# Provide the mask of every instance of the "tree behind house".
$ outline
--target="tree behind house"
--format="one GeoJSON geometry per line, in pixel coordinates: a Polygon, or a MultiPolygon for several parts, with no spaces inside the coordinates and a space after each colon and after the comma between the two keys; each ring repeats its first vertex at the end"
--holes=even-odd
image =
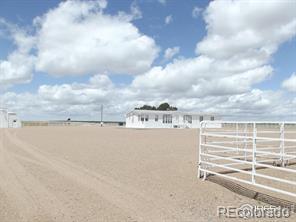
{"type": "Polygon", "coordinates": [[[170,106],[168,103],[164,103],[160,104],[157,108],[154,106],[147,105],[143,105],[142,107],[134,108],[137,110],[153,110],[168,111],[174,111],[178,110],[177,107],[170,106]]]}

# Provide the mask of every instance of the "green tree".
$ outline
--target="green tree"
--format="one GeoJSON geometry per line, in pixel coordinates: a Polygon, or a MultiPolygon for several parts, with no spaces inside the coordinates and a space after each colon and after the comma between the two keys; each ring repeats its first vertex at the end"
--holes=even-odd
{"type": "Polygon", "coordinates": [[[168,111],[174,111],[178,110],[177,107],[170,106],[168,103],[164,103],[160,104],[157,108],[155,106],[145,105],[141,106],[143,107],[136,107],[135,110],[153,110],[168,111]]]}
{"type": "Polygon", "coordinates": [[[175,107],[171,106],[167,103],[163,103],[159,105],[157,109],[157,110],[168,111],[175,111],[178,109],[175,107]]]}
{"type": "Polygon", "coordinates": [[[137,110],[156,110],[156,107],[155,106],[145,105],[141,106],[143,107],[134,108],[137,110]]]}
{"type": "Polygon", "coordinates": [[[168,103],[163,103],[159,105],[157,109],[157,110],[161,110],[164,111],[169,110],[170,106],[168,103]]]}

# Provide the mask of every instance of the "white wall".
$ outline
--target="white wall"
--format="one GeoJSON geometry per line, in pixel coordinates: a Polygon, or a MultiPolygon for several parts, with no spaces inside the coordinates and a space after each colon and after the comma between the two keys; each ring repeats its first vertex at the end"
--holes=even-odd
{"type": "MultiPolygon", "coordinates": [[[[139,122],[138,115],[134,114],[126,118],[126,127],[131,128],[172,128],[172,124],[163,124],[163,122],[162,115],[158,115],[158,121],[155,121],[155,114],[148,114],[148,121],[141,121],[141,117],[139,122]]],[[[145,113],[144,116],[146,115],[145,113]]]]}
{"type": "Polygon", "coordinates": [[[0,128],[7,128],[8,126],[7,116],[7,112],[3,110],[0,110],[0,128]]]}
{"type": "MultiPolygon", "coordinates": [[[[180,128],[199,128],[200,126],[200,116],[198,115],[191,115],[192,117],[192,123],[190,123],[186,121],[184,123],[183,114],[175,113],[177,114],[172,114],[172,123],[163,123],[163,114],[146,114],[142,113],[144,114],[139,114],[141,117],[141,115],[144,117],[144,121],[139,120],[138,115],[138,114],[131,114],[126,117],[126,127],[129,128],[175,128],[173,127],[180,128]],[[157,115],[158,117],[158,121],[155,121],[155,116],[157,115]],[[146,121],[146,115],[148,115],[148,121],[146,121]]],[[[214,121],[213,124],[209,124],[208,127],[214,128],[218,128],[222,126],[219,124],[214,124],[214,121]]],[[[210,120],[210,116],[204,116],[203,120],[210,120]]]]}
{"type": "Polygon", "coordinates": [[[16,114],[14,113],[9,113],[8,116],[8,124],[9,128],[19,128],[21,127],[21,123],[16,114]]]}

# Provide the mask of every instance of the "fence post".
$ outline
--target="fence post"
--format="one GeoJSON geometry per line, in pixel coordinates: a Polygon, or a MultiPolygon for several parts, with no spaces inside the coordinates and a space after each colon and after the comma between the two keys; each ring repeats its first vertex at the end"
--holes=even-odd
{"type": "Polygon", "coordinates": [[[202,139],[203,127],[202,128],[203,122],[200,122],[200,127],[199,138],[198,157],[198,178],[201,178],[202,174],[201,176],[201,159],[202,145],[201,145],[202,143],[202,139]]]}
{"type": "Polygon", "coordinates": [[[247,136],[248,136],[247,132],[247,128],[248,124],[246,123],[245,122],[244,134],[244,138],[245,136],[244,141],[244,158],[246,162],[247,158],[247,151],[246,153],[247,145],[247,136]]]}
{"type": "Polygon", "coordinates": [[[255,184],[256,182],[255,178],[256,170],[256,144],[257,140],[256,142],[257,132],[256,123],[253,123],[253,142],[252,157],[252,184],[255,184]]]}
{"type": "Polygon", "coordinates": [[[285,123],[281,123],[280,126],[280,151],[281,157],[280,157],[281,164],[284,168],[285,164],[285,157],[284,159],[285,151],[285,123]]]}
{"type": "Polygon", "coordinates": [[[239,148],[238,141],[238,134],[239,136],[238,131],[238,123],[236,123],[236,143],[237,153],[239,153],[239,149],[238,151],[239,148]]]}
{"type": "MultiPolygon", "coordinates": [[[[207,174],[208,173],[204,171],[203,174],[203,180],[206,180],[207,174]]],[[[205,145],[203,149],[204,153],[209,153],[207,152],[207,148],[205,145]]],[[[207,138],[208,137],[204,136],[204,144],[208,143],[207,142],[207,138]]],[[[204,122],[204,127],[203,131],[207,128],[207,124],[208,123],[204,122]]],[[[206,169],[209,167],[207,166],[209,165],[205,164],[202,166],[206,169]]],[[[208,157],[202,157],[207,161],[208,161],[208,157]]]]}

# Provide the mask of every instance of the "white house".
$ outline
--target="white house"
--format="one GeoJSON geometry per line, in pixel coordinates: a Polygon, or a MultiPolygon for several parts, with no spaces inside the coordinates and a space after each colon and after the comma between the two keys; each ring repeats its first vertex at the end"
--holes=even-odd
{"type": "Polygon", "coordinates": [[[6,111],[8,110],[6,109],[0,109],[0,128],[20,128],[21,126],[21,122],[18,118],[16,113],[6,111]]]}
{"type": "MultiPolygon", "coordinates": [[[[219,117],[213,114],[208,114],[194,113],[175,111],[168,111],[146,110],[134,110],[126,114],[126,127],[129,128],[200,128],[200,122],[204,120],[209,120],[213,121],[219,118],[219,117]]],[[[214,122],[207,127],[216,128],[220,128],[222,125],[214,122]]]]}

